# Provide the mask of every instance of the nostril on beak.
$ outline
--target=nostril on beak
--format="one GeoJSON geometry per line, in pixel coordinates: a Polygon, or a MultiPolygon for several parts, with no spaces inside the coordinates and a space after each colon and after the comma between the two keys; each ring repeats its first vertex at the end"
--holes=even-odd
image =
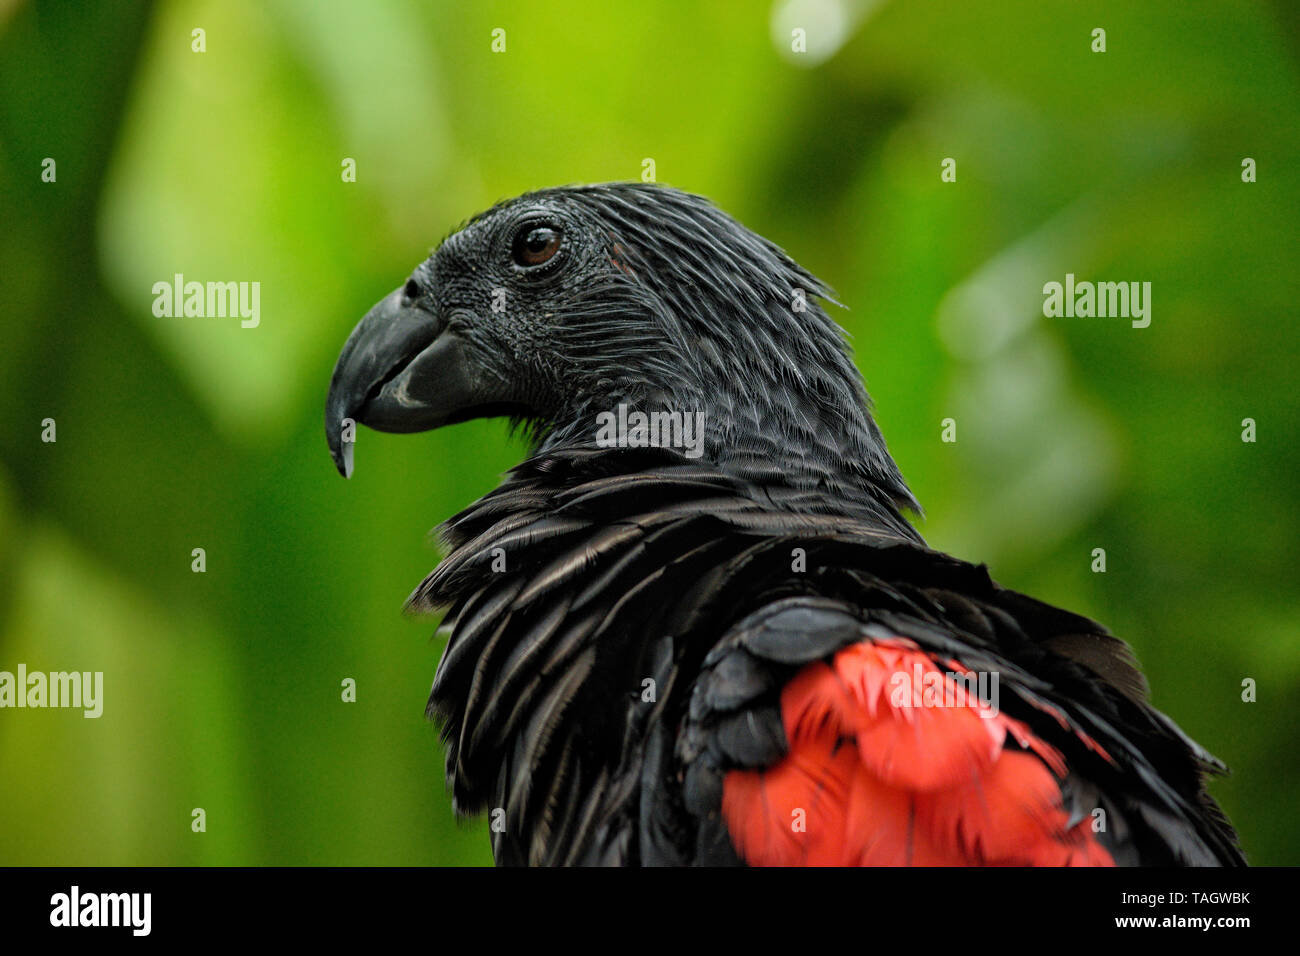
{"type": "Polygon", "coordinates": [[[403,289],[403,305],[408,306],[415,300],[419,298],[421,293],[420,287],[413,277],[407,280],[403,289]]]}

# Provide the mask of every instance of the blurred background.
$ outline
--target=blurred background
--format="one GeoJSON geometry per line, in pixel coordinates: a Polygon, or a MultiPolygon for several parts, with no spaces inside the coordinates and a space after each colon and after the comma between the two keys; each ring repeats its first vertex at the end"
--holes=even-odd
{"type": "Polygon", "coordinates": [[[355,478],[340,480],[325,449],[322,406],[333,362],[352,325],[462,220],[497,200],[544,185],[639,178],[651,158],[659,181],[707,195],[832,284],[891,448],[928,512],[919,527],[933,546],[988,564],[1001,583],[1098,618],[1135,646],[1160,707],[1234,769],[1213,786],[1255,863],[1300,864],[1296,731],[1300,702],[1297,260],[1300,12],[1294,3],[792,0],[652,4],[273,0],[140,3],[0,3],[0,669],[104,671],[104,716],[92,721],[71,710],[0,710],[0,864],[479,864],[491,862],[484,822],[455,823],[442,782],[442,749],[422,710],[441,647],[433,621],[401,617],[401,602],[439,557],[425,532],[490,488],[527,450],[494,421],[413,437],[362,432],[355,478]],[[1082,279],[1152,282],[1152,325],[1134,330],[1125,319],[1044,319],[1042,286],[1071,272],[1082,279]],[[154,316],[152,286],[179,273],[189,280],[260,281],[261,322],[154,316]],[[942,419],[956,419],[958,442],[940,441],[942,419]],[[41,441],[43,419],[56,419],[57,443],[41,441]],[[356,703],[341,702],[343,679],[356,680],[356,703]],[[943,159],[956,159],[956,182],[941,182],[943,159]],[[202,807],[207,832],[191,832],[191,810],[202,807]],[[1244,158],[1256,160],[1257,182],[1242,182],[1244,158]],[[1242,442],[1244,418],[1256,420],[1257,442],[1242,442]],[[193,548],[206,550],[206,572],[191,570],[193,548]]]}

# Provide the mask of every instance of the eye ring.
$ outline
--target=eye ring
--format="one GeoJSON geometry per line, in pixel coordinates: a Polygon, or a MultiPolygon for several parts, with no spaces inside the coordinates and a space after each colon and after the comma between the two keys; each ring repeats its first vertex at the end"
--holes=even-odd
{"type": "Polygon", "coordinates": [[[562,234],[559,228],[548,224],[531,223],[518,230],[512,244],[512,256],[516,264],[524,268],[532,268],[543,265],[555,257],[561,246],[562,234]]]}

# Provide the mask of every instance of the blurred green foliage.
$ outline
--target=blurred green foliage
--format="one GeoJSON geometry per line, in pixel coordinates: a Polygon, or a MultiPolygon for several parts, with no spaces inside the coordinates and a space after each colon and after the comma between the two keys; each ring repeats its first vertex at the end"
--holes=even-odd
{"type": "Polygon", "coordinates": [[[833,284],[891,447],[929,512],[920,527],[933,545],[989,564],[1001,582],[1101,619],[1136,646],[1161,706],[1235,770],[1214,787],[1256,863],[1300,863],[1294,715],[1300,711],[1296,367],[1299,15],[1286,3],[865,2],[586,4],[182,0],[158,5],[0,1],[0,668],[104,670],[105,711],[98,721],[60,710],[0,711],[0,863],[288,864],[487,863],[484,823],[455,824],[442,784],[442,752],[421,711],[441,646],[431,621],[400,618],[402,599],[438,559],[424,532],[491,487],[525,449],[494,421],[412,438],[363,433],[355,479],[339,480],[325,451],[321,408],[333,361],[351,326],[456,224],[497,199],[549,184],[638,178],[648,156],[661,181],[706,194],[833,284]],[[1141,331],[1120,320],[1043,318],[1041,286],[1070,272],[1087,279],[1152,281],[1153,324],[1141,331]],[[151,286],[180,272],[195,280],[260,280],[262,324],[153,316],[151,286]],[[790,53],[792,26],[808,30],[808,54],[790,53]],[[340,702],[342,678],[357,680],[357,703],[340,702]],[[942,158],[957,159],[957,182],[940,182],[942,158]],[[1241,182],[1242,158],[1257,160],[1258,183],[1241,182]],[[938,440],[945,417],[958,421],[957,443],[938,440]],[[1241,702],[1242,679],[1258,681],[1258,702],[1241,702]],[[57,420],[57,444],[39,440],[45,417],[57,420]],[[207,832],[191,833],[193,807],[207,810],[207,832]],[[1090,572],[1095,547],[1107,549],[1107,573],[1090,572]],[[1093,28],[1107,29],[1107,52],[1090,51],[1093,28]],[[194,547],[206,549],[207,573],[190,571],[194,547]],[[57,182],[41,182],[43,158],[57,160],[57,182]],[[1245,417],[1257,420],[1258,442],[1240,440],[1245,417]],[[343,158],[356,159],[357,182],[341,180],[343,158]],[[506,52],[491,52],[492,29],[506,30],[506,52]],[[206,53],[192,52],[192,29],[206,30],[206,53]]]}

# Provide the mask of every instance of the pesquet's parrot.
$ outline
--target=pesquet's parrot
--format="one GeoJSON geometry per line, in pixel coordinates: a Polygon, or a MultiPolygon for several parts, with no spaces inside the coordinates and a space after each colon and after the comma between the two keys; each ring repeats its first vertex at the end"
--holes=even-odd
{"type": "Polygon", "coordinates": [[[325,429],[335,464],[346,477],[353,471],[353,422],[388,432],[419,432],[482,416],[507,416],[525,428],[533,451],[498,487],[441,526],[447,556],[407,601],[419,613],[444,609],[449,636],[427,707],[444,728],[447,778],[459,814],[500,811],[491,839],[498,864],[747,865],[1212,865],[1244,863],[1234,832],[1203,784],[1221,765],[1147,702],[1146,684],[1127,646],[1095,622],[995,585],[984,568],[929,549],[903,514],[919,509],[881,435],[841,331],[820,305],[828,289],[776,247],[696,195],[642,183],[543,189],[500,204],[469,221],[361,320],[344,347],[329,385],[325,429]]]}

